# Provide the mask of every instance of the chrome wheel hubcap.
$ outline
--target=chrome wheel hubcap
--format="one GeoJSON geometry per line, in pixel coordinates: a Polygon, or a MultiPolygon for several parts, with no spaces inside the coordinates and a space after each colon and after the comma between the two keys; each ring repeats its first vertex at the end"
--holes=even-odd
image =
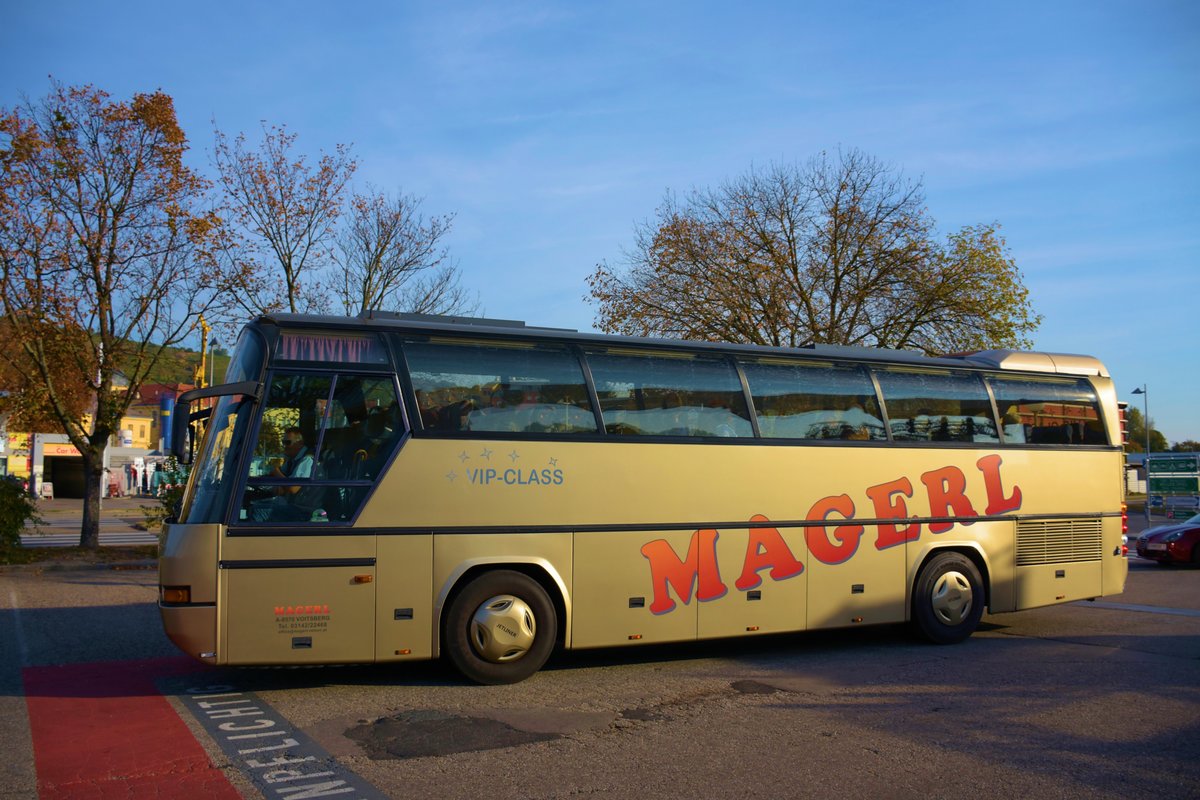
{"type": "Polygon", "coordinates": [[[973,604],[973,594],[970,581],[963,573],[952,570],[942,575],[934,585],[931,598],[933,611],[938,620],[947,625],[954,626],[960,624],[969,617],[973,604]]]}
{"type": "Polygon", "coordinates": [[[500,595],[488,599],[477,609],[470,622],[470,639],[472,647],[480,658],[493,663],[504,663],[520,659],[530,650],[536,637],[536,621],[532,610],[526,602],[512,595],[500,595]]]}

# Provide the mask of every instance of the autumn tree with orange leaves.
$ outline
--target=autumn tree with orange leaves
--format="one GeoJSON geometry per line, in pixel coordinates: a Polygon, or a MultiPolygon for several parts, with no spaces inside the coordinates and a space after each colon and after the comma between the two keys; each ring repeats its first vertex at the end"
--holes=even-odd
{"type": "Polygon", "coordinates": [[[939,240],[926,209],[921,183],[907,181],[872,157],[855,150],[816,158],[803,167],[783,164],[752,171],[713,190],[692,192],[682,203],[670,195],[655,219],[638,227],[635,244],[622,268],[601,263],[589,278],[590,300],[598,307],[597,326],[606,332],[795,347],[818,343],[916,349],[929,354],[990,348],[1027,346],[1041,318],[1033,311],[1020,273],[995,225],[968,226],[939,240]]]}
{"type": "MultiPolygon", "coordinates": [[[[21,347],[22,335],[8,317],[0,317],[0,418],[6,418],[9,431],[46,432],[60,430],[60,425],[46,389],[46,383],[21,347]]],[[[57,323],[40,323],[30,320],[25,327],[38,329],[37,336],[47,351],[56,355],[48,361],[51,382],[55,387],[54,395],[71,417],[81,417],[91,409],[90,387],[72,380],[72,364],[88,358],[87,353],[91,350],[90,338],[84,331],[61,326],[57,323]]]]}
{"type": "Polygon", "coordinates": [[[118,101],[92,86],[68,87],[54,82],[47,97],[0,110],[0,290],[6,335],[0,345],[0,361],[27,377],[29,390],[44,393],[42,406],[82,455],[86,481],[80,545],[95,548],[99,543],[99,503],[105,451],[136,393],[168,348],[181,344],[195,329],[199,313],[213,313],[235,276],[218,266],[220,220],[202,206],[207,184],[182,162],[188,143],[177,122],[172,97],[158,91],[118,101]],[[91,424],[85,427],[79,413],[77,392],[82,388],[86,395],[91,424]]]}

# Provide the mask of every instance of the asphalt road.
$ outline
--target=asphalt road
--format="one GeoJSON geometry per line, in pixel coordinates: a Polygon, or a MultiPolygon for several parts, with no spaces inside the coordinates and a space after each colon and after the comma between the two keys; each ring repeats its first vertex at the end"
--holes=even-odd
{"type": "MultiPolygon", "coordinates": [[[[515,687],[466,686],[440,665],[217,670],[184,665],[182,678],[160,681],[151,692],[115,692],[104,701],[133,709],[161,690],[209,759],[243,797],[287,797],[247,770],[248,759],[229,754],[184,699],[189,687],[224,687],[229,705],[248,704],[294,727],[337,769],[365,782],[382,797],[480,798],[671,797],[884,797],[1195,798],[1200,785],[1200,569],[1165,569],[1134,558],[1124,596],[985,618],[982,629],[962,645],[939,647],[915,642],[900,626],[678,646],[560,654],[541,673],[515,687]]],[[[80,786],[47,783],[41,754],[35,766],[32,739],[49,702],[61,718],[83,713],[103,687],[27,692],[31,683],[65,664],[99,664],[97,676],[180,671],[178,655],[163,635],[154,604],[156,576],[152,570],[41,572],[25,569],[0,573],[0,790],[0,798],[36,797],[40,772],[44,797],[88,796],[80,786]]]]}

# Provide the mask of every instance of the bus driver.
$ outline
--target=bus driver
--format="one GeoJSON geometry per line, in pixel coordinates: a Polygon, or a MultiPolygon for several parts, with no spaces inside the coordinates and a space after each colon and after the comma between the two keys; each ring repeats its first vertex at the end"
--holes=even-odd
{"type": "MultiPolygon", "coordinates": [[[[279,478],[307,479],[312,476],[314,457],[305,445],[302,430],[297,427],[290,427],[285,431],[283,439],[285,459],[281,465],[273,467],[270,477],[279,478]]],[[[275,486],[276,501],[272,518],[293,520],[308,519],[309,514],[296,506],[301,488],[299,484],[275,486]]]]}

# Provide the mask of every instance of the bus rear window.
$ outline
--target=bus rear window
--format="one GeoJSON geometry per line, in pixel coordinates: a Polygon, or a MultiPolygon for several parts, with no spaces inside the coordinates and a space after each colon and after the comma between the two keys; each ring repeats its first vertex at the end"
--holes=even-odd
{"type": "Polygon", "coordinates": [[[597,432],[597,425],[578,358],[566,348],[554,346],[507,346],[501,343],[436,341],[409,341],[402,344],[423,428],[427,431],[513,433],[578,434],[597,432]]]}
{"type": "Polygon", "coordinates": [[[1092,386],[1085,380],[1051,380],[1023,379],[992,376],[988,379],[992,388],[1001,418],[1004,441],[1010,444],[1107,445],[1107,438],[1100,414],[1098,398],[1092,386]]]}

